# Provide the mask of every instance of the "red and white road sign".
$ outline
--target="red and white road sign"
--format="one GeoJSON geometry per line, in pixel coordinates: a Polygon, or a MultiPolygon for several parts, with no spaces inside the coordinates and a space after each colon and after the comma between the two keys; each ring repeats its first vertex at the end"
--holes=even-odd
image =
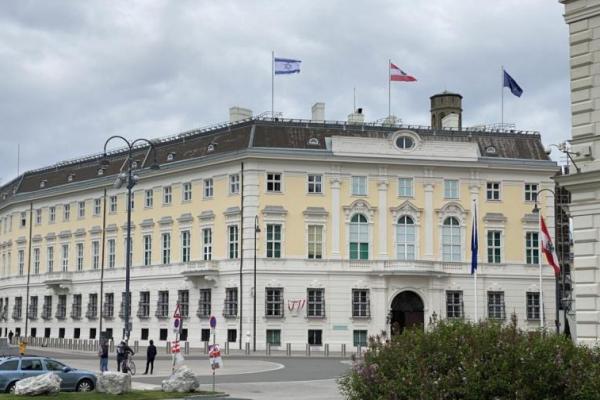
{"type": "Polygon", "coordinates": [[[182,316],[181,318],[180,306],[178,302],[177,304],[174,312],[173,319],[173,331],[178,332],[179,332],[181,328],[182,316]]]}
{"type": "Polygon", "coordinates": [[[209,359],[211,367],[214,371],[214,369],[222,368],[223,364],[221,356],[220,347],[217,343],[213,345],[209,346],[209,359]]]}
{"type": "Polygon", "coordinates": [[[180,341],[178,340],[174,340],[173,342],[172,340],[171,351],[173,354],[180,353],[180,341]]]}

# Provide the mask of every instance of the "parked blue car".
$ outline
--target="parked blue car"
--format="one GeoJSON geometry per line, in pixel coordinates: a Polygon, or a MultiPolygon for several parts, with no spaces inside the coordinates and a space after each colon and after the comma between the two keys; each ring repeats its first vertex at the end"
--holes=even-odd
{"type": "Polygon", "coordinates": [[[56,360],[46,357],[27,356],[19,357],[0,357],[0,392],[14,392],[16,382],[22,379],[44,374],[48,372],[55,372],[62,379],[61,386],[61,391],[76,391],[85,392],[94,390],[96,383],[96,377],[93,372],[72,368],[56,360]]]}

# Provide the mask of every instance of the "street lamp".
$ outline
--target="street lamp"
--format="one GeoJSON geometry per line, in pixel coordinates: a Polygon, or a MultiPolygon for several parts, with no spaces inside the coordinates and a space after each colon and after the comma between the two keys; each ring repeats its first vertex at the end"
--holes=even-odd
{"type": "Polygon", "coordinates": [[[140,138],[130,142],[122,136],[115,135],[108,138],[105,143],[103,157],[101,161],[101,167],[106,168],[110,163],[106,153],[106,149],[109,142],[114,139],[120,139],[126,143],[128,149],[126,163],[127,171],[119,174],[113,186],[116,189],[120,189],[125,183],[128,190],[127,199],[127,229],[126,252],[125,300],[124,321],[125,327],[123,333],[123,339],[127,342],[130,336],[131,329],[130,320],[130,282],[131,252],[131,201],[132,189],[140,178],[132,173],[133,169],[132,163],[133,163],[132,153],[136,144],[140,142],[144,142],[148,144],[153,154],[153,160],[150,170],[157,170],[160,168],[156,157],[156,148],[152,142],[144,138],[140,138]]]}
{"type": "Polygon", "coordinates": [[[256,352],[256,314],[257,316],[256,305],[257,290],[256,278],[257,274],[256,273],[257,236],[258,233],[260,233],[260,228],[258,222],[258,215],[256,215],[254,221],[254,253],[253,272],[253,276],[254,282],[253,289],[254,293],[253,300],[253,351],[256,352]]]}

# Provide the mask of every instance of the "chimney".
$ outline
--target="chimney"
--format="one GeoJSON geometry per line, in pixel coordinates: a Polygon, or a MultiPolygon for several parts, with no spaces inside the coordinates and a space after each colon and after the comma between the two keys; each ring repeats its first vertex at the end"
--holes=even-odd
{"type": "Polygon", "coordinates": [[[430,97],[431,107],[431,125],[433,129],[442,129],[445,127],[457,127],[460,131],[462,128],[462,95],[445,91],[430,97]],[[458,117],[458,121],[453,117],[448,120],[444,126],[443,119],[450,114],[454,114],[458,117]]]}
{"type": "Polygon", "coordinates": [[[242,120],[252,118],[252,110],[245,108],[235,106],[229,108],[229,122],[231,123],[242,120]]]}
{"type": "Polygon", "coordinates": [[[364,118],[363,109],[361,108],[357,108],[356,111],[348,115],[348,123],[353,124],[363,124],[364,122],[364,118]]]}
{"type": "Polygon", "coordinates": [[[321,102],[316,102],[312,107],[312,121],[315,122],[324,122],[325,118],[325,103],[321,102]]]}

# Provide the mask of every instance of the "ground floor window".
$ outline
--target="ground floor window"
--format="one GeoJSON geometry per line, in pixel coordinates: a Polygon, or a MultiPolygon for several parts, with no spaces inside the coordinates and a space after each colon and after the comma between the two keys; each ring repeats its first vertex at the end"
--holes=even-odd
{"type": "Polygon", "coordinates": [[[540,299],[539,292],[526,292],[527,310],[527,320],[540,320],[540,299]]]}
{"type": "MultiPolygon", "coordinates": [[[[59,338],[65,338],[65,328],[59,328],[59,338]]],[[[19,336],[18,333],[17,336],[19,336]]]]}
{"type": "Polygon", "coordinates": [[[184,329],[186,328],[182,329],[181,330],[179,339],[182,341],[187,341],[188,337],[188,329],[184,329]]]}
{"type": "Polygon", "coordinates": [[[141,331],[141,340],[148,340],[149,334],[149,329],[147,328],[142,328],[141,331]]]}
{"type": "Polygon", "coordinates": [[[270,329],[266,330],[266,343],[272,346],[280,346],[281,344],[281,330],[277,329],[270,329]]]}
{"type": "Polygon", "coordinates": [[[80,328],[74,328],[73,338],[75,339],[79,339],[81,334],[80,328]]]}
{"type": "Polygon", "coordinates": [[[201,332],[201,341],[204,342],[209,342],[210,340],[211,333],[210,329],[202,329],[201,332]]]}
{"type": "Polygon", "coordinates": [[[37,335],[37,328],[31,328],[31,337],[36,337],[37,335]]]}
{"type": "Polygon", "coordinates": [[[366,347],[367,345],[367,330],[354,330],[353,333],[353,346],[358,347],[366,347]]]}
{"type": "Polygon", "coordinates": [[[227,332],[228,342],[236,342],[237,340],[237,330],[235,329],[228,329],[227,332]]]}
{"type": "Polygon", "coordinates": [[[96,339],[96,328],[90,328],[89,331],[89,339],[96,339]]]}
{"type": "Polygon", "coordinates": [[[168,329],[160,329],[159,334],[159,340],[161,340],[162,341],[167,340],[168,333],[168,329]]]}
{"type": "Polygon", "coordinates": [[[311,345],[317,346],[321,346],[322,344],[322,330],[308,330],[308,343],[311,345]]]}

